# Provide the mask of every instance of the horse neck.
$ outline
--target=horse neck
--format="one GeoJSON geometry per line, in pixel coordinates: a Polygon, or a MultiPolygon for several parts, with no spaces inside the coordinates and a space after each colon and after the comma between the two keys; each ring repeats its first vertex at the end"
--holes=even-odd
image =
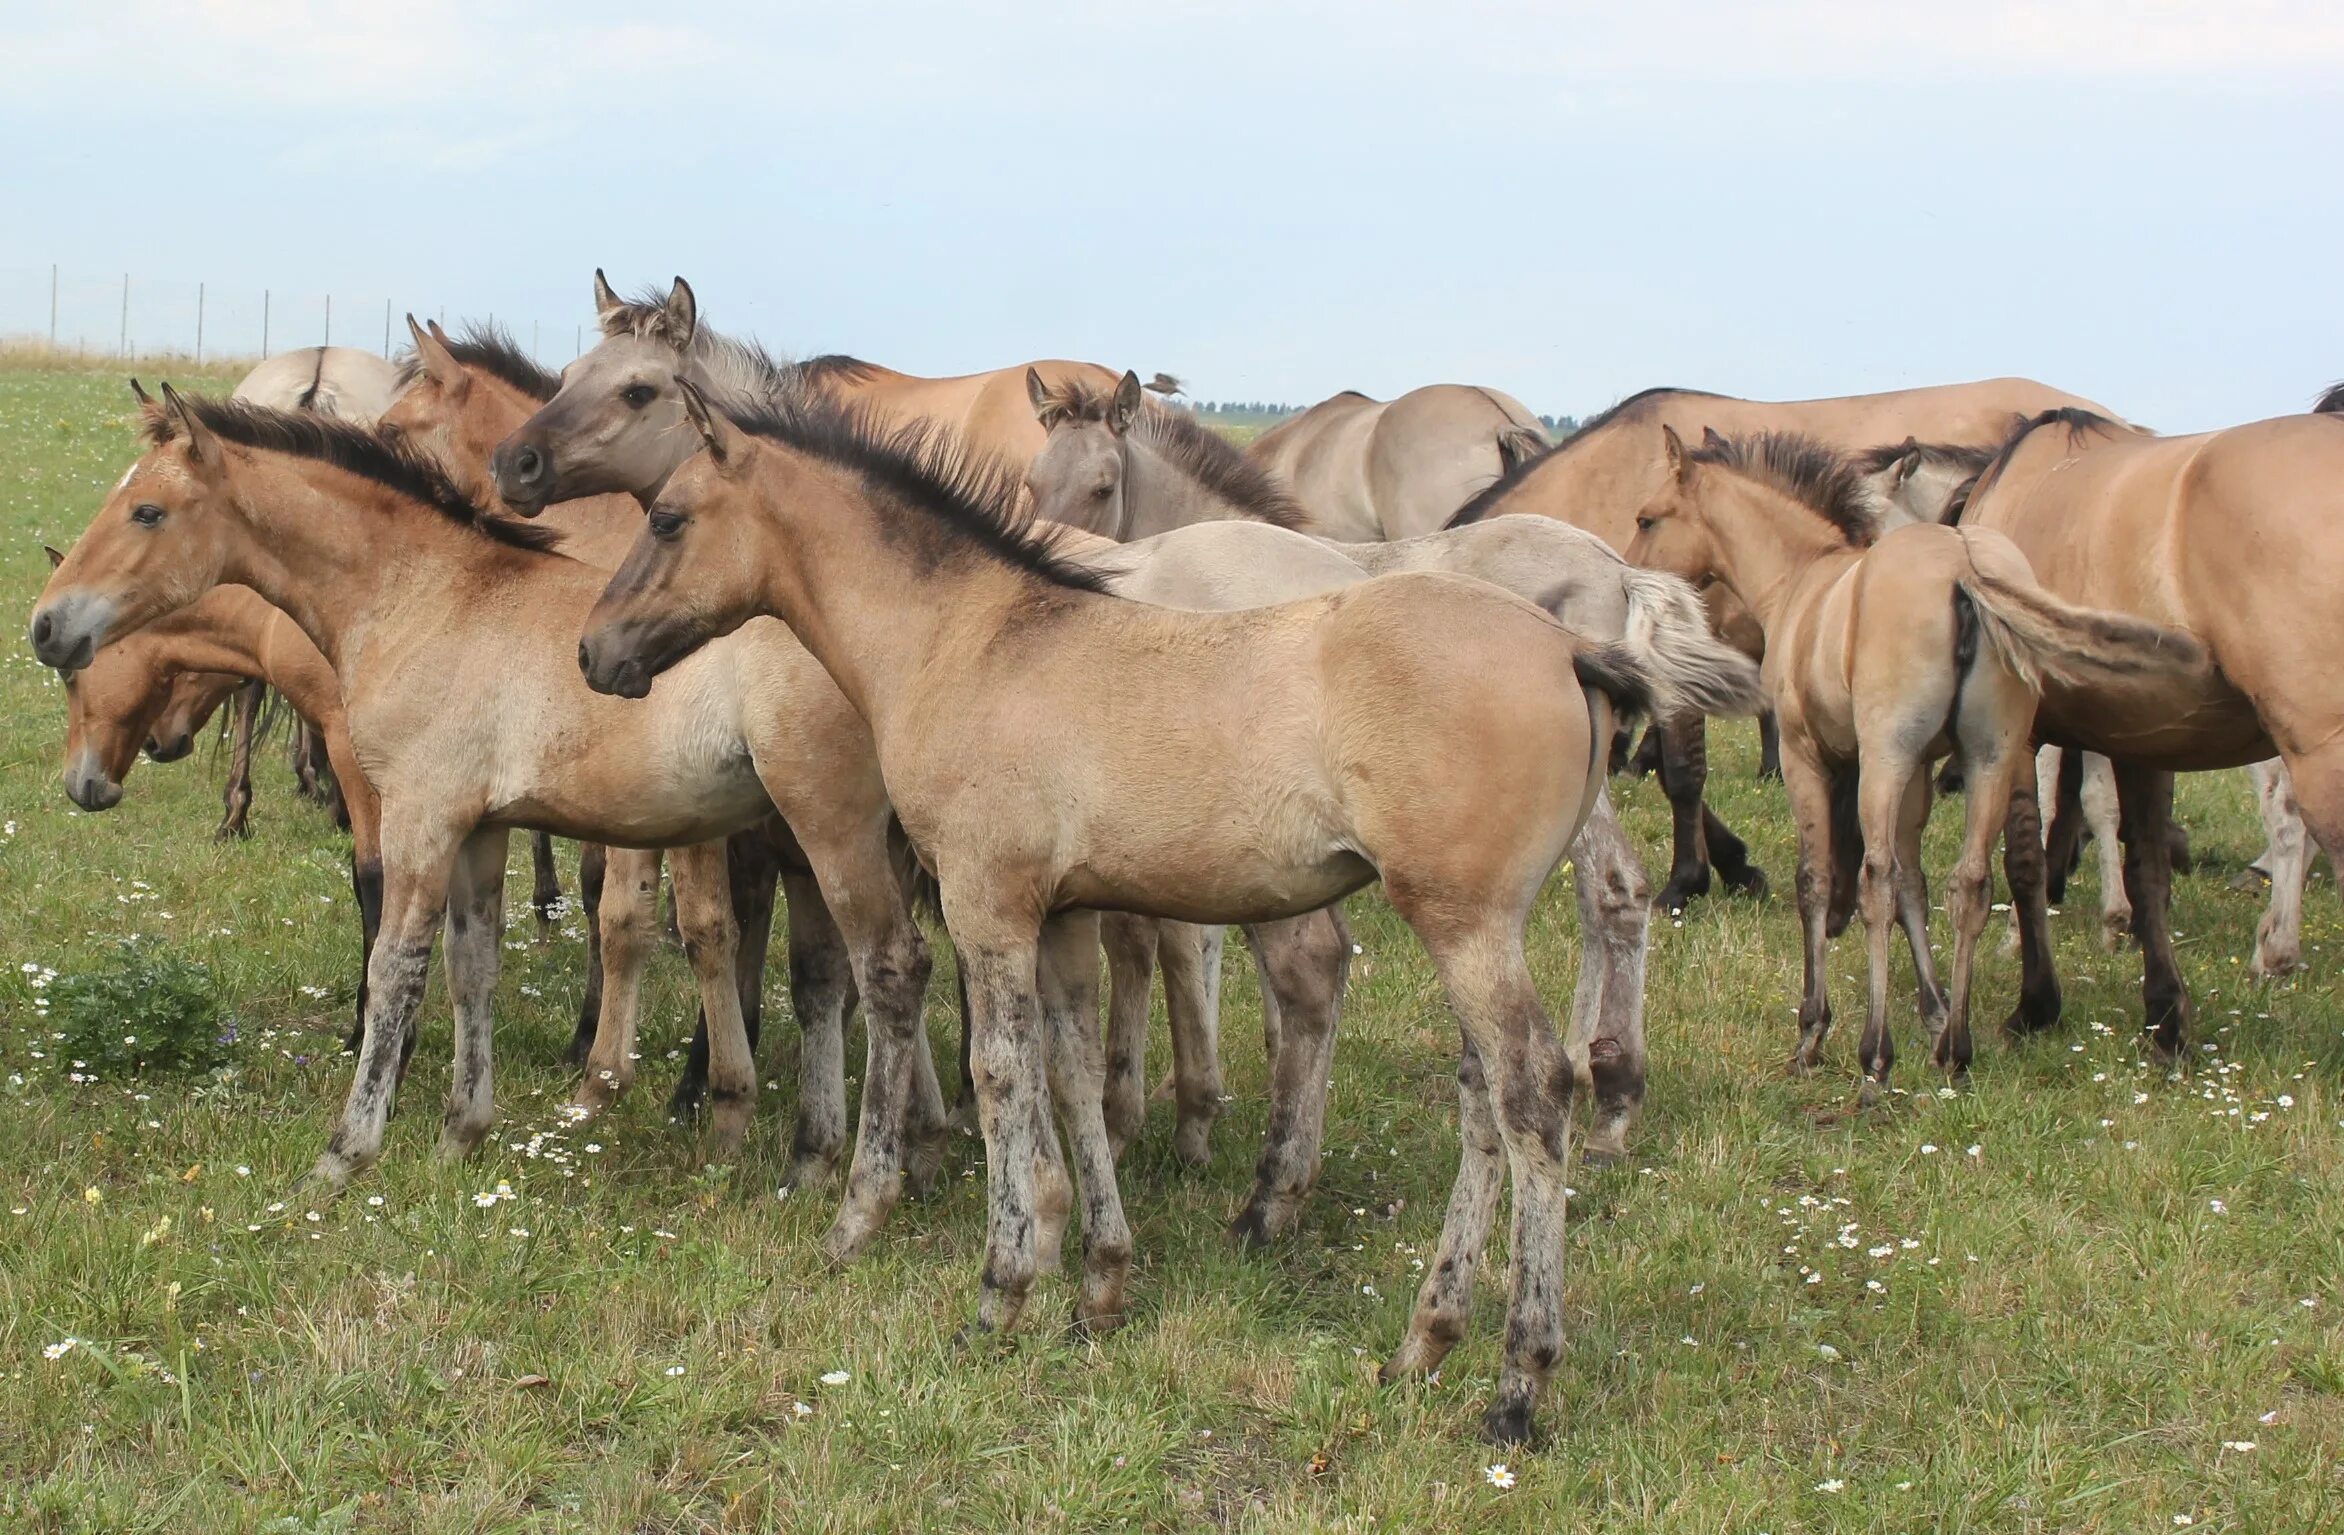
{"type": "Polygon", "coordinates": [[[1746,481],[1733,484],[1723,496],[1713,495],[1705,502],[1704,519],[1717,552],[1715,566],[1717,576],[1750,610],[1764,629],[1771,633],[1791,599],[1793,588],[1807,570],[1846,545],[1834,526],[1783,493],[1746,481]]]}
{"type": "Polygon", "coordinates": [[[1624,549],[1635,534],[1635,517],[1664,483],[1657,425],[1625,419],[1606,424],[1541,456],[1490,511],[1494,513],[1534,512],[1590,531],[1616,549],[1624,549]]]}
{"type": "Polygon", "coordinates": [[[781,619],[824,667],[875,732],[921,672],[980,655],[987,642],[1029,598],[1038,578],[1007,565],[971,544],[937,558],[935,540],[955,539],[950,530],[900,526],[927,514],[879,504],[845,473],[783,448],[769,448],[759,456],[758,507],[751,510],[763,611],[781,619]]]}
{"type": "Polygon", "coordinates": [[[1174,465],[1160,450],[1136,436],[1125,436],[1124,488],[1125,524],[1121,537],[1130,542],[1201,522],[1247,520],[1250,514],[1192,475],[1174,465]]]}

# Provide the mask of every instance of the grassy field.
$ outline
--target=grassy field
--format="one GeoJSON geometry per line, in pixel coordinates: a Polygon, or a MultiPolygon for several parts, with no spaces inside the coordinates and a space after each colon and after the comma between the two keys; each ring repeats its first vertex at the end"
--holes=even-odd
{"type": "MultiPolygon", "coordinates": [[[[584,954],[574,921],[551,943],[513,924],[500,1003],[498,1134],[468,1165],[432,1160],[449,1033],[436,980],[417,1067],[382,1166],[335,1204],[296,1194],[346,1081],[339,1048],[358,949],[341,840],[268,754],[247,844],[215,844],[216,778],[203,761],[139,768],[116,811],[81,815],[59,790],[63,691],[17,639],[0,663],[0,1529],[41,1531],[1199,1529],[2298,1531],[2344,1528],[2344,1105],[2336,893],[2324,869],[2310,900],[2307,974],[2261,987],[2243,969],[2260,903],[2227,880],[2260,845],[2242,778],[2190,780],[2182,804],[2202,861],[2178,895],[2199,1028],[2186,1073],[2149,1067],[2136,1049],[2137,961],[2098,950],[2088,872],[2059,922],[2067,1027],[2020,1047],[1992,1028],[2015,993],[2015,961],[1989,946],[1978,1067],[1952,1086],[1920,1070],[1904,1003],[1902,1091],[1875,1113],[1851,1109],[1858,944],[1838,944],[1832,1074],[1786,1079],[1798,966],[1790,903],[1714,900],[1654,930],[1652,1103],[1629,1164],[1580,1177],[1570,1236],[1570,1335],[1539,1451],[1499,1458],[1474,1439],[1494,1375],[1503,1265],[1486,1270],[1473,1332],[1434,1386],[1380,1390],[1373,1368],[1400,1335],[1454,1166],[1453,1031],[1421,954],[1377,898],[1352,903],[1362,943],[1338,1058],[1325,1177],[1297,1235],[1258,1257],[1223,1242],[1265,1120],[1257,1009],[1246,965],[1232,964],[1227,1039],[1234,1097],[1206,1172],[1174,1165],[1164,1104],[1123,1169],[1140,1254],[1133,1326],[1095,1345],[1062,1337],[1069,1285],[1046,1280],[1015,1347],[970,1355],[951,1341],[974,1304],[983,1204],[976,1143],[941,1196],[907,1206],[862,1264],[831,1273],[816,1254],[829,1196],[775,1197],[795,1069],[784,987],[773,978],[762,1125],[742,1166],[705,1169],[659,1110],[691,1012],[680,954],[656,961],[644,1085],[607,1121],[565,1130],[562,1062],[584,954]],[[230,1066],[210,1076],[73,1082],[35,1003],[140,933],[209,968],[237,1024],[230,1066]]],[[[71,542],[131,455],[126,392],[112,375],[15,371],[0,374],[0,609],[20,624],[47,571],[38,544],[71,542]]],[[[1752,780],[1753,735],[1732,730],[1716,751],[1718,805],[1787,889],[1792,837],[1778,790],[1752,780]]],[[[1551,998],[1567,998],[1576,952],[1570,898],[1558,887],[1540,909],[1533,954],[1551,998]]],[[[1619,791],[1651,860],[1664,856],[1665,806],[1646,781],[1619,791]]],[[[941,978],[928,1019],[940,1052],[954,1027],[941,978]]],[[[1938,818],[1931,866],[1950,859],[1950,817],[1938,818]]]]}

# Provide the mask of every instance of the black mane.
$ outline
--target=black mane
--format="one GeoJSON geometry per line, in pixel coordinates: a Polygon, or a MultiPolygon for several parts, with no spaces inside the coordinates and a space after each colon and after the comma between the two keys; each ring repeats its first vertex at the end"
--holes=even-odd
{"type": "Polygon", "coordinates": [[[2328,388],[2315,402],[2312,407],[2312,414],[2344,415],[2344,381],[2339,381],[2328,388]]]}
{"type": "Polygon", "coordinates": [[[1957,489],[1950,500],[1944,521],[1948,525],[1957,525],[1976,495],[1992,487],[2017,451],[2039,428],[2055,425],[2064,426],[2071,446],[2089,432],[2113,434],[2134,430],[2110,418],[2079,407],[2054,407],[2019,421],[1977,474],[1957,489]]]}
{"type": "MultiPolygon", "coordinates": [[[[176,397],[198,424],[227,443],[326,463],[385,487],[501,544],[540,552],[552,550],[562,539],[557,529],[500,515],[477,503],[431,456],[403,442],[389,442],[368,428],[336,417],[272,409],[238,400],[182,395],[176,397]]],[[[162,446],[176,440],[178,423],[172,411],[156,409],[149,413],[144,430],[151,444],[162,446]]]]}
{"type": "Polygon", "coordinates": [[[998,461],[974,453],[951,434],[925,421],[891,429],[877,426],[865,413],[840,406],[803,387],[755,405],[726,412],[741,430],[854,472],[873,493],[918,516],[922,523],[1055,586],[1108,594],[1107,577],[1056,552],[1049,533],[1036,530],[1031,512],[1021,507],[1023,479],[998,461]]]}
{"type": "Polygon", "coordinates": [[[815,385],[831,383],[850,384],[862,382],[875,376],[882,371],[880,366],[846,354],[824,354],[796,363],[793,370],[800,381],[815,385]]]}
{"type": "Polygon", "coordinates": [[[1831,523],[1852,546],[1867,546],[1879,535],[1878,516],[1853,461],[1816,439],[1791,432],[1766,432],[1750,436],[1714,439],[1690,453],[1691,462],[1721,467],[1759,481],[1787,495],[1831,523]]]}
{"type": "Polygon", "coordinates": [[[1712,392],[1669,386],[1657,386],[1633,393],[1581,424],[1572,435],[1545,452],[1513,462],[1498,479],[1465,502],[1446,522],[1443,528],[1454,528],[1477,522],[1492,514],[1503,500],[1544,467],[1561,459],[1573,448],[1658,396],[1670,395],[1699,398],[1720,398],[1712,392]]]}
{"type": "Polygon", "coordinates": [[[1931,442],[1920,443],[1908,438],[1905,442],[1881,445],[1863,450],[1853,455],[1852,461],[1859,474],[1869,475],[1876,474],[1894,465],[1909,452],[1917,450],[1928,460],[1954,465],[1970,475],[1982,470],[1998,450],[1997,446],[1931,442]]]}
{"type": "MultiPolygon", "coordinates": [[[[1198,423],[1187,411],[1144,403],[1130,430],[1171,465],[1250,519],[1291,530],[1306,527],[1311,519],[1278,478],[1223,437],[1198,423]]],[[[1043,413],[1046,426],[1058,421],[1103,422],[1109,418],[1115,391],[1099,389],[1087,381],[1070,379],[1051,392],[1043,413]]]]}
{"type": "MultiPolygon", "coordinates": [[[[549,401],[558,389],[561,380],[520,349],[510,333],[492,322],[466,322],[462,334],[447,341],[449,352],[464,366],[481,370],[540,402],[549,401]]],[[[420,355],[411,351],[400,359],[397,382],[403,390],[424,372],[420,355]]]]}

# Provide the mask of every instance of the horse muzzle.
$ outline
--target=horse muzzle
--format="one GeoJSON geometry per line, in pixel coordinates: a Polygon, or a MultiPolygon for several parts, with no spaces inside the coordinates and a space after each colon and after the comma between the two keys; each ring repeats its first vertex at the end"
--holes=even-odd
{"type": "Polygon", "coordinates": [[[67,673],[89,666],[116,614],[116,605],[109,599],[78,593],[66,593],[37,608],[30,627],[30,639],[37,658],[43,665],[67,673]]]}
{"type": "Polygon", "coordinates": [[[107,776],[95,754],[86,750],[76,754],[63,774],[66,793],[74,804],[85,811],[100,812],[113,808],[122,799],[123,787],[107,776]]]}
{"type": "Polygon", "coordinates": [[[654,678],[651,670],[638,655],[619,653],[626,647],[609,643],[597,644],[594,635],[580,641],[578,656],[581,671],[588,686],[597,693],[637,700],[648,695],[654,678]]]}
{"type": "Polygon", "coordinates": [[[145,754],[151,760],[158,763],[167,763],[181,760],[190,754],[194,745],[194,736],[192,731],[181,730],[168,737],[149,736],[144,747],[145,754]]]}
{"type": "Polygon", "coordinates": [[[556,480],[551,456],[536,443],[509,439],[497,447],[491,457],[492,476],[497,493],[508,509],[523,517],[534,517],[552,501],[556,480]]]}

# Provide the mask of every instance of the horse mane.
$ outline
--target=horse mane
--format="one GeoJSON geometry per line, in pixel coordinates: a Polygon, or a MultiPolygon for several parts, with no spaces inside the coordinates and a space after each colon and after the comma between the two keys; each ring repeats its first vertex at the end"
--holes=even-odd
{"type": "Polygon", "coordinates": [[[1024,502],[1022,477],[998,460],[975,452],[948,430],[921,420],[898,427],[882,427],[863,411],[839,405],[801,385],[724,412],[742,431],[851,471],[872,493],[918,516],[923,523],[1053,586],[1109,594],[1106,576],[1058,553],[1052,533],[1037,528],[1031,509],[1024,502]]]}
{"type": "Polygon", "coordinates": [[[1997,446],[1932,442],[1921,443],[1908,441],[1877,446],[1855,453],[1851,460],[1858,473],[1869,476],[1887,469],[1902,459],[1908,452],[1917,450],[1926,460],[1959,468],[1967,474],[1974,474],[1984,468],[1998,450],[1997,446]]]}
{"type": "Polygon", "coordinates": [[[796,363],[793,370],[800,381],[814,385],[833,383],[848,384],[860,383],[876,376],[883,371],[879,365],[845,354],[824,354],[796,363]]]}
{"type": "MultiPolygon", "coordinates": [[[[509,332],[495,322],[466,322],[461,334],[447,341],[448,352],[462,365],[487,373],[541,403],[553,399],[561,380],[522,350],[509,332]]],[[[410,349],[398,362],[397,386],[403,390],[424,373],[421,356],[410,349]]]]}
{"type": "Polygon", "coordinates": [[[2312,414],[2344,415],[2344,381],[2339,381],[2328,388],[2314,403],[2311,409],[2312,414]]]}
{"type": "Polygon", "coordinates": [[[2079,407],[2066,406],[2047,409],[2031,417],[2021,419],[1980,470],[1952,493],[1944,519],[1945,525],[1957,525],[1975,496],[1991,488],[2019,449],[2039,429],[2054,425],[2064,426],[2071,447],[2089,433],[2112,434],[2136,430],[2096,412],[2079,407]]]}
{"type": "Polygon", "coordinates": [[[1542,468],[1562,458],[1567,452],[1630,413],[1638,411],[1658,397],[1668,395],[1696,398],[1720,398],[1713,392],[1670,386],[1654,386],[1629,395],[1581,424],[1569,437],[1539,453],[1514,459],[1495,481],[1462,504],[1442,527],[1446,529],[1464,526],[1494,514],[1499,504],[1542,468]]]}
{"type": "MultiPolygon", "coordinates": [[[[1185,475],[1250,519],[1293,531],[1307,526],[1312,519],[1276,476],[1182,410],[1145,403],[1135,416],[1130,432],[1178,472],[1185,475]]],[[[1099,423],[1109,419],[1115,392],[1081,379],[1070,379],[1048,392],[1038,414],[1046,428],[1066,422],[1099,423]]]]}
{"type": "Polygon", "coordinates": [[[1853,461],[1817,439],[1798,433],[1774,431],[1739,437],[1715,439],[1690,452],[1691,462],[1725,468],[1779,491],[1830,522],[1851,546],[1867,547],[1879,534],[1879,512],[1853,461]]]}
{"type": "MultiPolygon", "coordinates": [[[[224,441],[245,447],[326,463],[384,487],[500,544],[540,552],[552,551],[562,538],[558,529],[497,514],[475,501],[431,456],[406,443],[386,440],[370,429],[337,417],[274,409],[239,400],[183,395],[176,397],[198,424],[224,441]]],[[[149,443],[160,448],[178,439],[178,424],[172,411],[158,409],[148,413],[144,429],[149,443]]]]}

